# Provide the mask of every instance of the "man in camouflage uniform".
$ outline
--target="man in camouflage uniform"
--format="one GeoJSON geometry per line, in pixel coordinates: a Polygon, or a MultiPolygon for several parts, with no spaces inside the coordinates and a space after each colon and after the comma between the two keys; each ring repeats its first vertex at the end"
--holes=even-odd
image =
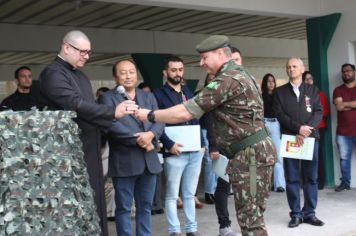
{"type": "Polygon", "coordinates": [[[269,192],[271,181],[272,168],[276,158],[276,153],[271,140],[267,135],[263,121],[263,102],[253,77],[241,66],[236,65],[231,59],[231,53],[228,37],[215,35],[208,38],[200,43],[196,48],[200,55],[200,65],[206,69],[207,73],[216,75],[214,80],[192,99],[182,104],[163,110],[152,111],[139,109],[136,115],[139,119],[159,122],[172,123],[182,122],[194,118],[199,118],[206,112],[212,111],[214,115],[214,129],[218,146],[230,160],[227,170],[234,190],[237,217],[243,236],[265,236],[267,233],[263,217],[269,192]]]}

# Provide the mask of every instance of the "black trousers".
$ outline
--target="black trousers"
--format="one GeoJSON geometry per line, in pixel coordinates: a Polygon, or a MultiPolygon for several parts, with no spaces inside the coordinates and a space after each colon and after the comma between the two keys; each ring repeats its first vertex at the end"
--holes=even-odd
{"type": "Polygon", "coordinates": [[[229,218],[228,205],[228,198],[230,190],[230,183],[227,182],[220,178],[218,178],[217,183],[217,185],[214,196],[215,196],[215,205],[216,213],[218,217],[218,222],[221,228],[229,227],[231,224],[231,222],[229,218]]]}

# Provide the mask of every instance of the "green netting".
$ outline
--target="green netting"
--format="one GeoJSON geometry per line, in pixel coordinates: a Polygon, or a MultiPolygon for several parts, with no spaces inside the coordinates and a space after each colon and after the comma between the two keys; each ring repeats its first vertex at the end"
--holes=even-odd
{"type": "Polygon", "coordinates": [[[71,119],[76,116],[76,112],[62,111],[37,111],[21,112],[5,111],[0,113],[0,231],[0,235],[100,235],[99,219],[96,213],[92,190],[89,183],[89,179],[83,157],[82,144],[79,138],[79,130],[77,124],[71,119]]]}

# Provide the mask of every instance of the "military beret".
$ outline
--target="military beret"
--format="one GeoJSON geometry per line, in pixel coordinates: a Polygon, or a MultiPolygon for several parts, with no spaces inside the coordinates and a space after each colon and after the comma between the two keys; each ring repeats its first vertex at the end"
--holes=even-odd
{"type": "Polygon", "coordinates": [[[214,35],[207,38],[201,42],[196,46],[196,50],[200,53],[201,53],[213,50],[220,48],[226,47],[230,45],[229,39],[227,36],[221,35],[214,35]]]}

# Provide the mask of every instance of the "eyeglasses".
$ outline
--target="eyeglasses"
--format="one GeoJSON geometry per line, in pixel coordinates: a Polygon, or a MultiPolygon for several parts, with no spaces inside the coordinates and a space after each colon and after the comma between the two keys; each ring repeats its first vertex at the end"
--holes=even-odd
{"type": "Polygon", "coordinates": [[[88,55],[89,57],[92,53],[92,51],[90,50],[83,50],[76,47],[69,43],[67,44],[69,45],[74,49],[78,51],[79,51],[80,55],[83,56],[88,55]]]}

